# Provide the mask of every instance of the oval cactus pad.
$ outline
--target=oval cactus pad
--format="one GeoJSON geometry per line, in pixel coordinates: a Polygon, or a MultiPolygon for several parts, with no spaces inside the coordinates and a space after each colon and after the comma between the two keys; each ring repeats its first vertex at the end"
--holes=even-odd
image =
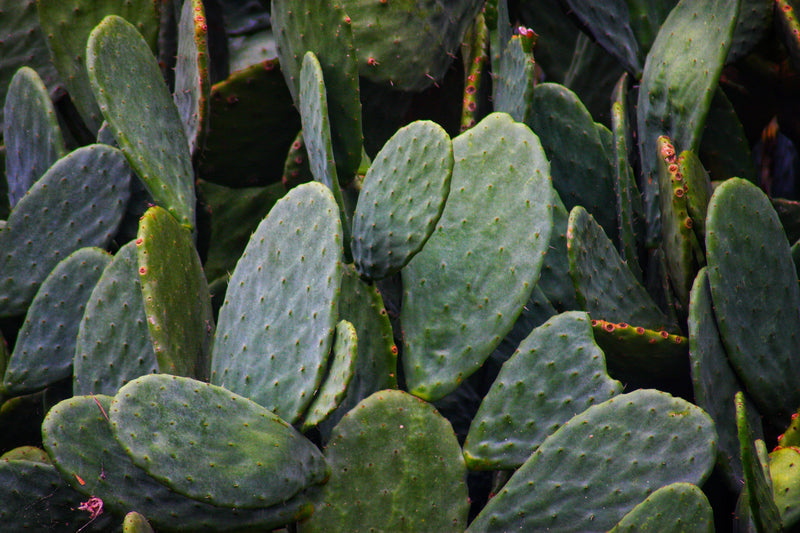
{"type": "Polygon", "coordinates": [[[461,381],[478,369],[512,327],[536,284],[551,233],[553,192],[549,181],[549,165],[538,139],[525,125],[514,122],[508,114],[493,113],[453,141],[454,166],[449,196],[442,215],[429,241],[403,270],[404,291],[401,318],[405,338],[404,365],[409,392],[429,400],[438,399],[455,389],[461,381]]]}
{"type": "Polygon", "coordinates": [[[87,68],[94,93],[104,118],[108,122],[121,149],[158,204],[166,208],[186,227],[193,228],[195,221],[195,203],[194,176],[188,142],[177,107],[162,77],[158,64],[149,47],[135,27],[119,16],[109,15],[91,33],[87,46],[87,68]]]}
{"type": "Polygon", "coordinates": [[[271,410],[290,423],[296,422],[310,402],[325,373],[337,317],[337,302],[342,275],[341,227],[338,208],[330,191],[325,185],[315,182],[297,186],[277,203],[252,236],[232,275],[224,304],[220,310],[216,337],[212,354],[212,382],[249,398],[271,410]]]}
{"type": "Polygon", "coordinates": [[[333,471],[330,480],[320,490],[315,501],[315,512],[308,522],[301,524],[301,532],[358,531],[417,532],[464,531],[469,507],[466,483],[466,469],[457,440],[450,423],[429,404],[402,391],[387,390],[374,393],[360,403],[337,424],[325,453],[333,471]]]}
{"type": "Polygon", "coordinates": [[[448,135],[442,127],[430,121],[416,121],[397,131],[376,156],[365,177],[353,219],[352,253],[357,271],[363,276],[373,279],[381,279],[399,271],[422,247],[428,239],[440,217],[449,191],[453,165],[452,144],[448,135]]]}
{"type": "Polygon", "coordinates": [[[121,388],[111,404],[109,416],[114,434],[136,465],[177,492],[198,500],[224,507],[256,508],[267,507],[287,500],[309,486],[322,482],[328,478],[330,470],[321,452],[288,424],[264,408],[245,398],[219,387],[183,377],[156,374],[140,377],[121,388]]]}

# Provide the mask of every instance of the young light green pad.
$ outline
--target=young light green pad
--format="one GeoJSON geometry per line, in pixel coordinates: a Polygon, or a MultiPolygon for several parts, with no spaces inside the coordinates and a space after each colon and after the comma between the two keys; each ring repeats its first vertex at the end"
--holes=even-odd
{"type": "Polygon", "coordinates": [[[332,469],[331,479],[320,488],[315,498],[315,511],[310,520],[299,525],[303,533],[337,531],[360,532],[364,531],[419,532],[464,531],[469,507],[466,479],[467,472],[456,437],[449,422],[430,404],[399,390],[378,391],[362,401],[337,424],[325,452],[332,469]]]}
{"type": "Polygon", "coordinates": [[[92,88],[104,118],[111,126],[120,148],[157,203],[170,211],[183,226],[193,230],[195,222],[195,204],[194,175],[188,143],[176,105],[163,80],[158,64],[149,47],[135,27],[119,16],[107,16],[92,32],[87,45],[87,67],[92,88]]]}
{"type": "Polygon", "coordinates": [[[659,488],[627,514],[623,518],[609,533],[714,533],[714,520],[712,508],[707,498],[700,488],[690,483],[675,483],[659,488]]]}
{"type": "Polygon", "coordinates": [[[706,242],[709,281],[718,327],[731,364],[761,413],[778,427],[785,427],[800,403],[800,326],[800,288],[789,245],[779,219],[768,198],[758,187],[743,179],[731,178],[715,189],[708,207],[706,242]]]}
{"type": "Polygon", "coordinates": [[[358,350],[358,342],[356,329],[351,323],[343,319],[337,324],[335,339],[332,351],[333,360],[322,384],[306,413],[302,430],[307,431],[329,417],[338,407],[344,399],[356,370],[358,350]]]}
{"type": "Polygon", "coordinates": [[[329,189],[320,183],[312,182],[294,188],[276,204],[252,236],[230,279],[225,301],[219,313],[217,332],[213,348],[211,382],[243,395],[271,410],[290,423],[296,422],[309,404],[325,373],[337,317],[337,302],[342,275],[342,253],[341,226],[338,208],[329,189]]]}
{"type": "Polygon", "coordinates": [[[453,153],[451,140],[443,128],[432,121],[416,121],[398,130],[377,154],[365,176],[353,218],[352,252],[356,269],[363,277],[375,280],[385,278],[399,271],[423,246],[430,236],[441,215],[449,192],[453,165],[453,153]]]}
{"type": "Polygon", "coordinates": [[[74,397],[60,402],[49,411],[42,425],[42,437],[44,446],[64,479],[75,489],[86,497],[95,496],[102,499],[107,510],[119,515],[135,509],[142,513],[161,531],[193,533],[199,531],[238,531],[256,527],[267,529],[285,524],[309,513],[310,504],[305,496],[301,495],[274,506],[256,509],[235,509],[220,507],[179,494],[155,479],[133,463],[123,447],[114,437],[107,415],[110,411],[112,397],[104,395],[74,397]]]}
{"type": "Polygon", "coordinates": [[[148,328],[160,372],[203,379],[208,377],[214,330],[214,321],[207,281],[191,235],[169,212],[159,206],[153,206],[141,217],[136,242],[138,268],[148,328]]]}
{"type": "Polygon", "coordinates": [[[482,470],[515,469],[522,465],[545,438],[569,420],[574,414],[621,393],[623,385],[607,375],[603,353],[594,341],[590,319],[585,312],[568,312],[553,317],[526,337],[512,357],[505,362],[475,416],[464,444],[464,454],[469,468],[482,470]]]}
{"type": "Polygon", "coordinates": [[[76,250],[88,246],[106,247],[115,233],[124,213],[129,196],[130,168],[120,151],[108,146],[95,144],[80,148],[59,160],[35,183],[24,197],[16,204],[0,234],[0,317],[24,313],[44,279],[60,261],[76,250]]]}
{"type": "Polygon", "coordinates": [[[82,248],[61,261],[43,282],[30,307],[25,321],[20,329],[10,358],[7,364],[3,385],[8,393],[16,395],[33,392],[72,375],[72,368],[76,339],[84,309],[94,287],[104,270],[111,261],[111,256],[99,248],[82,248]]]}
{"type": "Polygon", "coordinates": [[[555,530],[562,531],[607,531],[620,521],[622,517],[659,487],[680,481],[700,485],[710,476],[716,456],[716,435],[713,422],[705,412],[687,401],[653,389],[640,389],[630,393],[616,396],[577,415],[548,437],[481,512],[467,531],[471,533],[488,532],[555,530]]]}
{"type": "Polygon", "coordinates": [[[433,234],[422,249],[402,270],[404,290],[401,317],[404,334],[404,368],[409,391],[428,400],[439,399],[455,389],[459,383],[478,369],[511,329],[537,282],[552,228],[552,190],[549,178],[549,164],[537,137],[525,125],[515,122],[505,113],[493,113],[453,141],[454,165],[449,196],[442,215],[433,234]]]}
{"type": "Polygon", "coordinates": [[[310,486],[324,481],[330,476],[330,469],[321,452],[290,425],[263,407],[226,389],[187,378],[162,374],[139,377],[121,388],[113,400],[108,414],[114,435],[137,466],[175,491],[216,506],[243,508],[264,508],[286,501],[310,486]]]}

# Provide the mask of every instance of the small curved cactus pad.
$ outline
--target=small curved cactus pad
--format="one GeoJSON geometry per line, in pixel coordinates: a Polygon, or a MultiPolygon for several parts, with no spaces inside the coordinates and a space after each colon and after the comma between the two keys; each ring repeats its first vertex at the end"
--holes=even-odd
{"type": "Polygon", "coordinates": [[[314,513],[309,521],[301,524],[302,533],[336,531],[462,531],[466,524],[469,505],[466,483],[466,469],[456,437],[449,422],[436,412],[433,406],[402,391],[388,390],[375,393],[361,402],[337,424],[325,453],[332,470],[331,479],[317,492],[314,513]]]}
{"type": "Polygon", "coordinates": [[[390,276],[400,270],[422,247],[430,236],[442,213],[450,187],[453,164],[452,144],[448,135],[442,127],[430,121],[416,121],[397,131],[376,156],[365,177],[353,218],[352,252],[356,270],[364,277],[377,280],[390,276]]]}
{"type": "Polygon", "coordinates": [[[577,415],[547,438],[482,511],[468,529],[470,533],[485,532],[554,530],[573,531],[607,531],[657,488],[676,482],[702,484],[711,472],[716,457],[716,434],[712,420],[700,409],[686,401],[652,389],[640,389],[631,393],[616,396],[577,415]]]}
{"type": "Polygon", "coordinates": [[[460,382],[477,370],[511,329],[536,284],[552,229],[551,188],[549,180],[549,165],[538,139],[525,125],[514,122],[508,114],[494,113],[452,141],[455,160],[449,196],[439,223],[427,243],[403,270],[404,291],[401,318],[405,336],[404,365],[409,391],[425,399],[436,400],[454,390],[460,382]]]}
{"type": "Polygon", "coordinates": [[[707,498],[700,488],[695,485],[687,483],[674,483],[661,488],[654,492],[627,514],[623,518],[609,533],[714,533],[714,520],[712,508],[707,498]]]}
{"type": "Polygon", "coordinates": [[[113,433],[136,465],[177,492],[213,505],[242,508],[263,508],[283,502],[310,486],[325,481],[331,473],[328,464],[316,447],[285,422],[266,409],[245,398],[219,387],[183,377],[155,374],[138,378],[121,388],[110,406],[109,415],[113,433]]]}
{"type": "Polygon", "coordinates": [[[337,301],[342,275],[341,227],[338,208],[329,189],[320,183],[313,182],[296,187],[277,203],[255,231],[230,280],[225,301],[220,311],[212,358],[212,382],[251,399],[292,423],[298,420],[312,399],[325,373],[337,317],[337,301]]]}

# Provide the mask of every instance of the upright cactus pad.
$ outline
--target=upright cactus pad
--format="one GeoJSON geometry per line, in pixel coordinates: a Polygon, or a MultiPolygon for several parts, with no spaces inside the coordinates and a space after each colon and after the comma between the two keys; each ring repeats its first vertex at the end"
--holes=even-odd
{"type": "Polygon", "coordinates": [[[83,248],[70,255],[58,264],[43,282],[32,303],[24,323],[18,334],[14,348],[5,371],[3,386],[8,393],[18,394],[33,392],[71,376],[76,339],[84,309],[94,287],[111,259],[110,255],[98,248],[83,248]]]}
{"type": "Polygon", "coordinates": [[[417,121],[398,130],[376,156],[365,176],[353,218],[352,252],[356,269],[362,276],[372,279],[382,279],[399,271],[423,246],[430,236],[442,213],[450,187],[453,164],[452,144],[448,135],[442,127],[430,121],[417,121]]]}
{"type": "Polygon", "coordinates": [[[12,208],[34,183],[60,158],[67,154],[61,130],[58,124],[55,110],[45,86],[37,72],[28,67],[22,67],[16,72],[9,85],[4,107],[3,139],[7,152],[5,163],[5,176],[8,183],[9,203],[12,208]]]}
{"type": "Polygon", "coordinates": [[[215,327],[207,281],[191,235],[188,230],[182,227],[166,209],[154,206],[142,216],[136,241],[135,240],[144,305],[150,337],[157,359],[160,372],[205,379],[209,376],[211,349],[215,327]]]}
{"type": "Polygon", "coordinates": [[[483,401],[472,423],[463,449],[470,469],[514,469],[521,466],[546,437],[579,412],[596,403],[600,403],[622,392],[622,384],[608,377],[603,353],[594,342],[590,321],[586,313],[568,312],[556,316],[535,330],[521,342],[516,353],[504,363],[499,374],[483,401]]]}
{"type": "Polygon", "coordinates": [[[410,393],[432,400],[443,397],[477,369],[511,329],[536,284],[552,228],[551,199],[553,194],[549,181],[549,166],[537,137],[525,126],[515,122],[506,114],[494,113],[453,141],[455,162],[448,200],[437,227],[425,246],[403,270],[404,293],[401,314],[402,326],[405,334],[404,369],[410,393]]]}
{"type": "Polygon", "coordinates": [[[312,399],[324,376],[337,317],[337,299],[341,281],[341,227],[337,206],[328,188],[315,182],[297,186],[278,202],[254,233],[230,280],[225,302],[220,310],[216,337],[213,349],[211,382],[243,395],[270,409],[290,423],[297,421],[312,399]]]}
{"type": "Polygon", "coordinates": [[[188,143],[176,105],[163,80],[157,61],[149,47],[135,27],[119,16],[109,15],[91,33],[87,46],[87,67],[93,90],[104,118],[108,122],[121,149],[158,204],[167,209],[187,228],[193,229],[195,224],[195,204],[194,177],[188,143]]]}
{"type": "Polygon", "coordinates": [[[702,410],[684,400],[650,389],[641,389],[631,393],[620,395],[590,408],[573,418],[544,441],[538,449],[484,508],[466,531],[473,533],[484,532],[553,530],[576,531],[607,531],[620,521],[622,517],[658,488],[678,482],[701,485],[712,471],[716,453],[716,435],[712,421],[702,410]]]}
{"type": "Polygon", "coordinates": [[[468,506],[465,465],[452,427],[431,405],[404,392],[391,390],[377,392],[361,402],[337,424],[325,453],[332,470],[331,478],[315,496],[315,511],[310,520],[300,524],[302,533],[336,531],[462,531],[466,525],[468,506]]]}
{"type": "Polygon", "coordinates": [[[630,270],[622,261],[612,243],[602,229],[594,219],[583,207],[577,206],[571,210],[567,232],[567,244],[570,266],[570,274],[574,284],[579,305],[594,318],[614,322],[632,324],[654,330],[659,330],[671,325],[668,320],[630,270]]]}
{"type": "Polygon", "coordinates": [[[511,39],[500,57],[497,75],[496,93],[493,98],[494,110],[508,113],[517,121],[530,124],[533,113],[533,97],[536,74],[534,58],[530,50],[526,51],[523,42],[523,36],[515,35],[511,39]]]}
{"type": "Polygon", "coordinates": [[[112,402],[108,413],[114,435],[137,466],[174,490],[197,500],[224,507],[246,508],[264,508],[286,501],[303,490],[328,478],[330,470],[325,459],[315,446],[288,424],[266,409],[247,399],[222,388],[187,378],[157,374],[138,378],[120,389],[112,402]]]}
{"type": "Polygon", "coordinates": [[[122,218],[129,195],[130,168],[119,151],[106,145],[90,145],[78,149],[56,162],[16,205],[0,235],[0,317],[24,313],[42,282],[57,264],[74,251],[87,246],[105,247],[112,239],[122,218]]]}
{"type": "Polygon", "coordinates": [[[191,154],[198,152],[202,144],[205,131],[208,126],[209,110],[210,81],[208,47],[208,23],[202,1],[198,0],[183,1],[178,32],[178,52],[175,69],[175,88],[173,97],[179,112],[191,154]]]}
{"type": "Polygon", "coordinates": [[[354,43],[351,17],[346,13],[343,5],[322,0],[304,0],[301,4],[294,0],[272,0],[270,13],[282,71],[295,102],[298,108],[301,82],[300,74],[305,54],[310,51],[318,58],[327,89],[326,97],[330,104],[329,112],[330,116],[333,151],[342,183],[346,184],[355,177],[361,159],[362,141],[361,107],[358,76],[357,53],[354,43]]]}
{"type": "Polygon", "coordinates": [[[766,195],[754,185],[742,179],[732,178],[715,189],[708,208],[706,243],[708,263],[708,275],[717,323],[730,362],[762,414],[778,427],[785,427],[800,404],[800,390],[796,385],[800,379],[800,313],[800,289],[788,242],[779,220],[766,195]]]}

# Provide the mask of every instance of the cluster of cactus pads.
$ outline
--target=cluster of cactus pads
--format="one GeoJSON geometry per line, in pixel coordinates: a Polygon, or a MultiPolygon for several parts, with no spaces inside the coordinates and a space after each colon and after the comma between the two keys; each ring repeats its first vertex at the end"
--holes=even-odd
{"type": "Polygon", "coordinates": [[[0,0],[0,333],[0,531],[259,532],[753,531],[757,533],[800,530],[800,216],[786,167],[800,142],[800,24],[793,0],[250,0],[0,0]]]}

